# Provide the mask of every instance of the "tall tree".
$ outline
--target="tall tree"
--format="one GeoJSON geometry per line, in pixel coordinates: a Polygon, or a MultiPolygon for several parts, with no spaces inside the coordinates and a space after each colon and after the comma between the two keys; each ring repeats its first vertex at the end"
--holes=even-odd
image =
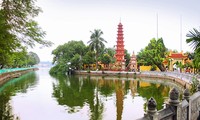
{"type": "Polygon", "coordinates": [[[103,38],[101,37],[103,33],[100,29],[95,29],[93,33],[91,30],[92,35],[91,33],[90,40],[88,41],[90,49],[91,50],[95,51],[96,66],[96,70],[98,67],[98,59],[100,51],[100,49],[104,48],[106,46],[103,44],[108,42],[103,38]]]}
{"type": "Polygon", "coordinates": [[[147,46],[146,45],[145,49],[142,49],[137,56],[138,63],[141,65],[143,64],[146,65],[156,65],[161,71],[165,71],[165,68],[163,64],[163,60],[165,59],[165,54],[167,50],[167,49],[164,44],[163,39],[161,38],[157,40],[154,37],[147,46]]]}

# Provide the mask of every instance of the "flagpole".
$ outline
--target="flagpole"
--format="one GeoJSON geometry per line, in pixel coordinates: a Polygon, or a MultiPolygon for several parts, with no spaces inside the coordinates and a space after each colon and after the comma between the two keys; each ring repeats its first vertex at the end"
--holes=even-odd
{"type": "Polygon", "coordinates": [[[158,39],[158,12],[156,15],[156,23],[157,29],[156,27],[157,35],[157,41],[158,39]]]}
{"type": "Polygon", "coordinates": [[[180,17],[180,53],[182,50],[182,14],[180,17]]]}

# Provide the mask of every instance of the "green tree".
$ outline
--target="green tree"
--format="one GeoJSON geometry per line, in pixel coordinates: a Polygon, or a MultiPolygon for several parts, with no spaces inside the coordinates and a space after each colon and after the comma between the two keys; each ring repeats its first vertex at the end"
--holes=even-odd
{"type": "Polygon", "coordinates": [[[199,53],[195,53],[194,56],[194,58],[192,62],[193,66],[195,69],[194,73],[196,73],[200,72],[200,54],[199,53]]]}
{"type": "Polygon", "coordinates": [[[43,40],[42,38],[44,37],[45,33],[39,26],[37,22],[32,19],[37,16],[38,16],[39,13],[42,12],[41,8],[35,5],[35,0],[3,0],[1,6],[1,10],[3,13],[3,18],[6,20],[5,25],[9,26],[9,31],[13,31],[12,32],[11,34],[15,36],[17,41],[21,42],[32,47],[35,46],[35,43],[38,43],[42,45],[48,46],[52,44],[51,42],[43,40]]]}
{"type": "Polygon", "coordinates": [[[99,29],[95,29],[93,33],[91,30],[92,35],[91,33],[90,40],[88,41],[90,49],[91,50],[95,51],[96,66],[96,70],[98,67],[98,60],[99,54],[101,49],[105,47],[104,43],[107,43],[107,41],[103,38],[100,36],[104,33],[99,29]]]}
{"type": "Polygon", "coordinates": [[[196,30],[198,29],[193,28],[193,32],[192,30],[190,31],[189,32],[186,36],[188,37],[186,40],[187,43],[193,48],[195,56],[194,54],[194,58],[193,61],[194,69],[195,67],[197,71],[195,72],[198,72],[200,68],[200,63],[199,65],[200,61],[200,57],[199,59],[200,55],[199,57],[200,51],[200,31],[196,30]]]}
{"type": "MultiPolygon", "coordinates": [[[[90,51],[88,51],[83,57],[83,64],[85,64],[89,66],[90,64],[94,64],[95,62],[95,60],[93,56],[95,55],[94,52],[90,51]]],[[[90,69],[90,68],[89,67],[89,69],[90,69]]]]}
{"type": "Polygon", "coordinates": [[[125,61],[127,67],[128,63],[129,64],[131,56],[130,55],[126,49],[125,50],[125,56],[126,62],[125,61]]]}
{"type": "Polygon", "coordinates": [[[53,43],[52,42],[43,40],[45,33],[39,26],[37,22],[33,20],[41,11],[41,9],[35,5],[35,0],[2,0],[0,3],[0,57],[1,60],[0,64],[1,68],[5,66],[8,66],[9,62],[9,57],[16,53],[17,52],[24,49],[24,47],[29,47],[27,46],[33,47],[37,44],[36,43],[47,47],[52,45],[53,43]]]}
{"type": "Polygon", "coordinates": [[[66,72],[69,68],[70,67],[74,69],[77,68],[79,68],[83,60],[82,59],[83,55],[87,52],[85,44],[84,45],[83,41],[77,41],[73,40],[66,43],[64,45],[60,45],[55,49],[52,51],[53,57],[53,64],[57,65],[53,67],[50,71],[50,73],[60,73],[65,74],[66,72]],[[69,62],[72,64],[70,65],[66,64],[69,62]]]}
{"type": "Polygon", "coordinates": [[[195,52],[196,51],[198,54],[200,51],[200,32],[196,29],[194,28],[192,32],[192,30],[190,31],[189,32],[186,36],[189,38],[185,40],[187,41],[186,42],[190,44],[190,47],[191,45],[195,52]]]}
{"type": "Polygon", "coordinates": [[[111,63],[111,56],[108,54],[103,54],[101,58],[101,62],[106,65],[110,65],[108,64],[111,63]]]}
{"type": "Polygon", "coordinates": [[[154,38],[153,38],[148,45],[148,46],[145,47],[145,49],[143,49],[139,52],[137,56],[137,60],[139,65],[156,65],[161,71],[165,71],[165,67],[164,67],[163,63],[162,63],[165,58],[165,54],[167,50],[167,49],[164,44],[163,39],[161,38],[157,40],[154,38]]]}
{"type": "Polygon", "coordinates": [[[33,52],[29,52],[27,58],[28,56],[27,61],[27,65],[28,65],[32,66],[38,64],[40,61],[40,59],[37,54],[33,52]]]}

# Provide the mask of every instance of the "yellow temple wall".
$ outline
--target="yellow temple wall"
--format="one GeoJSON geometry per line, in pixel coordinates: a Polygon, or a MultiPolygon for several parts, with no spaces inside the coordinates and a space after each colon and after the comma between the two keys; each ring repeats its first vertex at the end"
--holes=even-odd
{"type": "MultiPolygon", "coordinates": [[[[140,71],[150,71],[151,70],[151,66],[140,66],[140,71]]],[[[160,71],[158,67],[156,67],[156,71],[160,71]]]]}

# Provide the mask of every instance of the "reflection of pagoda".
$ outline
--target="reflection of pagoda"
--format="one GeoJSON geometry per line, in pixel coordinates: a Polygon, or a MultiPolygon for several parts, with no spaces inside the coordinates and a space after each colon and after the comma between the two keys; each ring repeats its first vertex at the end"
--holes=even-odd
{"type": "Polygon", "coordinates": [[[136,54],[135,56],[134,51],[131,57],[130,61],[128,65],[129,70],[136,72],[137,68],[137,63],[136,54]]]}
{"type": "Polygon", "coordinates": [[[116,64],[115,64],[118,68],[118,70],[125,70],[125,60],[124,55],[125,57],[124,43],[123,38],[124,40],[123,33],[123,24],[122,26],[121,21],[118,26],[118,30],[117,33],[118,31],[117,38],[116,52],[115,56],[116,60],[116,64]]]}

